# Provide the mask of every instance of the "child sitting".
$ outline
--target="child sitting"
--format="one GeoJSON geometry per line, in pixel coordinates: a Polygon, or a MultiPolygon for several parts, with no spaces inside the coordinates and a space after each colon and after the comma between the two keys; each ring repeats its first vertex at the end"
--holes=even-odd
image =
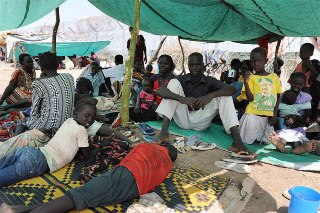
{"type": "Polygon", "coordinates": [[[139,95],[139,100],[135,109],[134,108],[134,113],[131,113],[131,119],[137,122],[143,122],[148,121],[157,120],[156,114],[155,111],[156,106],[155,97],[153,90],[153,81],[149,78],[144,78],[142,81],[142,90],[139,95]]]}
{"type": "Polygon", "coordinates": [[[48,171],[53,172],[63,167],[72,161],[79,149],[79,147],[85,157],[89,156],[90,152],[88,140],[87,128],[91,126],[95,119],[96,113],[96,106],[97,100],[90,98],[79,100],[75,107],[74,118],[67,119],[48,143],[44,146],[39,148],[31,147],[22,147],[21,149],[17,149],[14,153],[0,159],[0,187],[4,187],[22,180],[42,175],[48,171]]]}
{"type": "MultiPolygon", "coordinates": [[[[281,98],[282,102],[282,103],[279,104],[279,112],[280,118],[278,118],[278,121],[279,129],[283,129],[287,128],[283,125],[286,115],[294,115],[297,117],[297,121],[302,119],[299,119],[300,115],[300,110],[305,109],[311,109],[311,103],[309,102],[299,104],[295,104],[295,103],[297,99],[297,95],[294,91],[290,90],[286,90],[288,91],[285,91],[281,98]]],[[[293,128],[306,126],[304,124],[300,122],[296,122],[295,124],[288,124],[288,128],[293,128]]]]}
{"type": "Polygon", "coordinates": [[[259,47],[252,50],[250,54],[250,60],[252,67],[255,72],[255,75],[251,75],[248,71],[244,77],[244,85],[242,89],[242,94],[243,98],[248,100],[249,102],[245,112],[240,121],[240,128],[239,126],[240,135],[244,143],[251,144],[256,141],[269,143],[268,137],[273,130],[273,126],[277,120],[277,113],[280,99],[281,89],[281,85],[279,77],[274,73],[269,73],[265,71],[265,65],[267,61],[267,54],[265,49],[259,47]]]}

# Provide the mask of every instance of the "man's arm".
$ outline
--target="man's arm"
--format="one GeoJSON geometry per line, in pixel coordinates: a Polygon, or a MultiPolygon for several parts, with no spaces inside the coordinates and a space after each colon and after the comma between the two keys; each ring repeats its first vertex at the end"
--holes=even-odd
{"type": "Polygon", "coordinates": [[[175,100],[183,104],[187,104],[192,109],[194,109],[194,106],[196,99],[192,97],[184,97],[179,95],[172,92],[166,87],[161,87],[156,91],[156,95],[157,95],[165,99],[175,100]]]}
{"type": "Polygon", "coordinates": [[[6,106],[1,107],[3,108],[1,109],[6,110],[13,108],[16,108],[21,107],[19,108],[26,107],[30,107],[31,105],[31,101],[30,103],[29,99],[25,98],[23,99],[22,99],[16,102],[17,103],[10,104],[6,106]]]}
{"type": "Polygon", "coordinates": [[[17,86],[16,82],[13,81],[12,80],[6,88],[0,100],[0,105],[2,105],[5,100],[10,96],[17,86]]]}

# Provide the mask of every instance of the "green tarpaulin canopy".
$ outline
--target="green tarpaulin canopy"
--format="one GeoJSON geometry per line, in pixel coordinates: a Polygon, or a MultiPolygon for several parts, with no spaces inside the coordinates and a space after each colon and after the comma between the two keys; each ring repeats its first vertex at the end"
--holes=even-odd
{"type": "Polygon", "coordinates": [[[21,27],[25,26],[34,22],[40,19],[52,11],[67,0],[0,0],[0,31],[15,29],[21,27]]]}
{"type": "MultiPolygon", "coordinates": [[[[90,55],[91,52],[97,52],[110,44],[110,41],[94,41],[90,42],[59,42],[56,44],[57,54],[59,56],[70,56],[74,54],[81,56],[86,56],[90,55]]],[[[45,43],[40,43],[22,42],[22,44],[28,53],[33,56],[37,56],[40,53],[42,53],[47,51],[51,51],[52,47],[52,46],[51,42],[45,43]]]]}
{"type": "MultiPolygon", "coordinates": [[[[320,14],[318,11],[320,7],[320,0],[141,0],[141,30],[159,35],[165,35],[180,36],[185,39],[215,42],[220,41],[233,41],[247,43],[251,43],[262,36],[267,35],[274,39],[278,36],[284,35],[293,37],[314,36],[320,36],[320,14]]],[[[0,0],[0,30],[14,29],[31,23],[39,19],[51,11],[66,0],[0,0]]],[[[88,0],[104,13],[128,25],[132,25],[134,0],[88,0]]]]}

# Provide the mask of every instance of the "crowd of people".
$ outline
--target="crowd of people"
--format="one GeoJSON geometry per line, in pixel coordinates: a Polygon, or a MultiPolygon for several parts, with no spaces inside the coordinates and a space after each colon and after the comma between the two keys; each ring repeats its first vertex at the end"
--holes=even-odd
{"type": "MultiPolygon", "coordinates": [[[[214,119],[220,119],[227,133],[231,134],[233,141],[229,149],[233,152],[251,155],[246,144],[259,143],[272,143],[281,153],[288,153],[287,145],[292,145],[292,154],[300,154],[310,152],[320,155],[320,144],[317,140],[317,131],[308,131],[318,125],[320,72],[320,61],[310,59],[314,50],[313,44],[307,43],[302,45],[300,51],[301,61],[289,78],[290,89],[283,91],[282,85],[286,83],[280,80],[281,67],[284,63],[280,58],[274,61],[274,72],[266,72],[267,52],[263,47],[254,48],[251,52],[249,60],[232,59],[231,69],[221,74],[220,80],[203,74],[205,69],[202,53],[195,52],[188,56],[188,74],[174,75],[175,65],[171,56],[162,54],[157,60],[159,73],[155,74],[151,65],[144,67],[146,60],[144,37],[140,35],[138,40],[131,87],[131,97],[133,105],[130,110],[130,119],[136,122],[162,120],[162,127],[159,135],[153,143],[133,144],[126,136],[110,127],[115,127],[116,119],[112,125],[101,121],[97,115],[97,97],[121,95],[121,85],[125,71],[122,55],[115,55],[116,66],[108,69],[101,68],[98,61],[94,61],[85,68],[74,85],[74,78],[69,73],[58,73],[59,59],[55,54],[48,52],[40,54],[38,62],[41,69],[41,77],[36,79],[32,57],[24,53],[19,56],[20,67],[12,74],[12,78],[1,98],[1,114],[18,115],[14,125],[9,127],[13,132],[0,145],[0,188],[23,180],[59,170],[73,160],[76,156],[83,160],[94,158],[100,150],[92,144],[118,143],[124,142],[130,146],[122,151],[118,161],[119,165],[97,177],[90,176],[83,186],[69,191],[65,196],[38,206],[25,206],[14,207],[20,211],[45,212],[63,212],[74,208],[80,209],[118,203],[135,198],[152,190],[164,180],[172,168],[172,163],[177,159],[177,150],[170,144],[169,127],[171,119],[181,128],[202,131],[208,128],[214,119]]],[[[13,207],[3,204],[1,210],[8,211],[13,207]]]]}

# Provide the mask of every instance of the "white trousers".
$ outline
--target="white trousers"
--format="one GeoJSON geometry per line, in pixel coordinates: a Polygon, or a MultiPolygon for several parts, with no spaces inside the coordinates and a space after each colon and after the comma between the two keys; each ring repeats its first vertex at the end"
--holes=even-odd
{"type": "MultiPolygon", "coordinates": [[[[230,128],[239,125],[236,112],[234,106],[233,101],[231,96],[226,96],[222,97],[214,98],[209,104],[208,103],[202,111],[202,109],[195,111],[189,111],[187,105],[174,100],[164,99],[161,102],[156,111],[160,116],[167,116],[171,121],[172,117],[178,126],[184,129],[190,129],[198,131],[202,131],[209,127],[213,118],[219,113],[224,127],[227,133],[230,133],[230,128]]],[[[179,81],[173,78],[169,83],[167,87],[170,91],[181,96],[185,97],[183,89],[179,81]]]]}

